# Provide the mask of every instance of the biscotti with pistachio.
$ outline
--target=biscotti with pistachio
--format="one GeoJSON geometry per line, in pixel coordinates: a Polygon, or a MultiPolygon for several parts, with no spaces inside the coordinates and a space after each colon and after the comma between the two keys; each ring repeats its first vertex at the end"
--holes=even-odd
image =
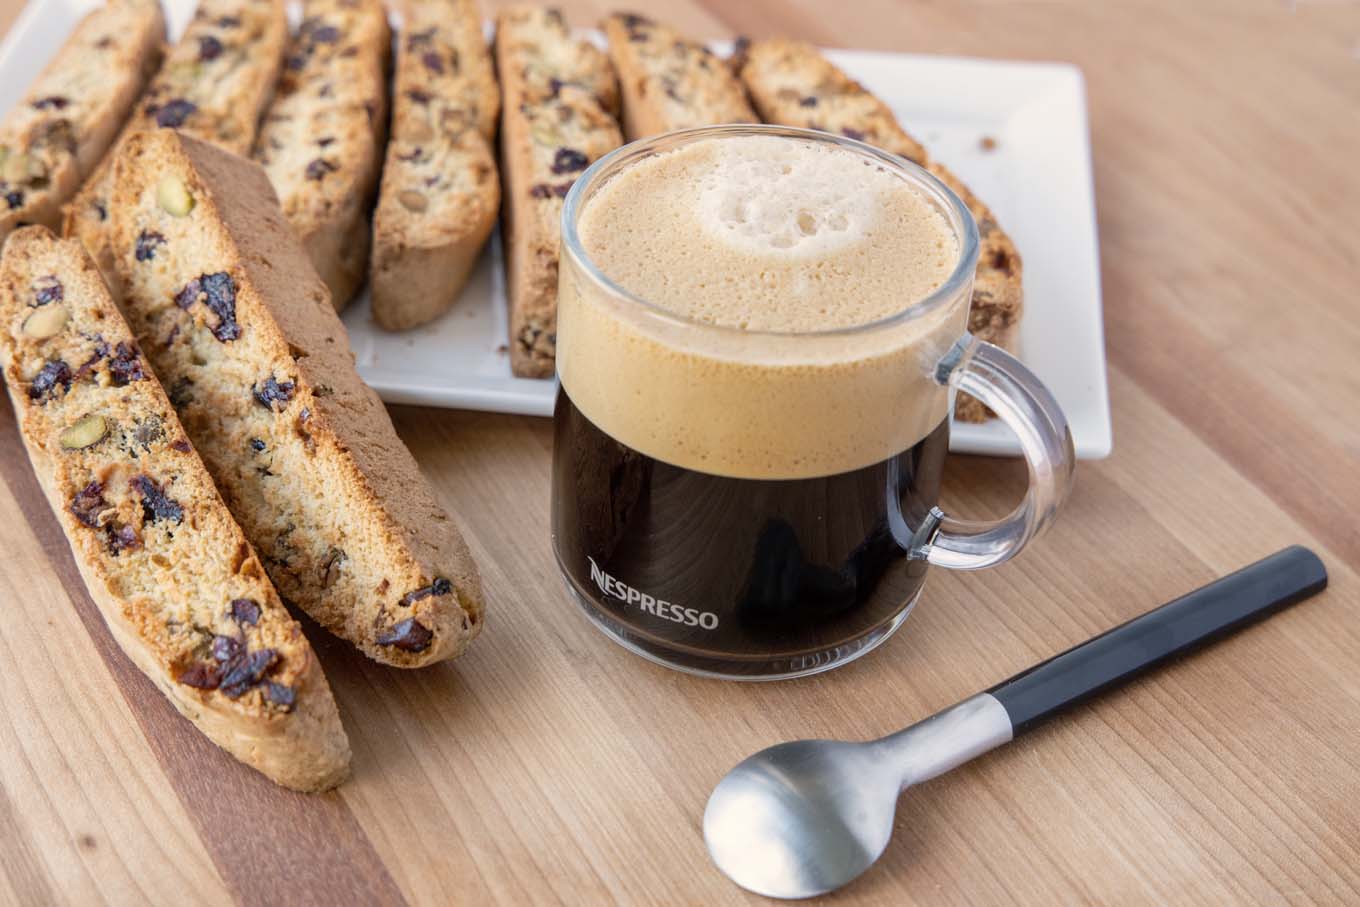
{"type": "Polygon", "coordinates": [[[481,629],[483,610],[480,582],[465,543],[400,440],[378,396],[359,379],[344,327],[282,210],[263,170],[252,162],[171,130],[156,130],[131,137],[118,160],[112,237],[129,323],[170,392],[183,425],[282,596],[378,661],[402,667],[417,667],[459,654],[481,629]]]}
{"type": "MultiPolygon", "coordinates": [[[[887,105],[829,61],[812,44],[784,39],[755,41],[745,47],[740,63],[740,75],[761,117],[768,122],[831,132],[868,143],[903,157],[929,170],[963,200],[977,221],[980,243],[979,258],[969,319],[969,331],[981,339],[1014,350],[1023,308],[1022,263],[1014,244],[992,213],[950,170],[931,158],[925,148],[902,128],[887,105]]],[[[984,405],[968,395],[959,395],[954,416],[970,423],[984,421],[992,416],[984,405]]]]}
{"type": "Polygon", "coordinates": [[[607,57],[591,44],[573,39],[559,10],[519,5],[503,10],[497,18],[496,62],[503,95],[501,134],[502,171],[505,187],[502,221],[510,315],[509,352],[513,374],[523,377],[551,377],[555,371],[557,277],[562,201],[576,178],[597,158],[623,143],[616,118],[619,89],[607,57]]]}
{"type": "Polygon", "coordinates": [[[255,144],[253,157],[265,167],[284,211],[329,290],[336,309],[344,309],[363,281],[369,257],[369,212],[378,185],[386,127],[387,88],[385,82],[392,41],[383,0],[303,0],[301,23],[285,54],[283,71],[255,144]]]}
{"type": "Polygon", "coordinates": [[[616,13],[605,18],[602,28],[608,40],[608,53],[617,73],[622,93],[622,120],[626,137],[630,141],[674,130],[726,123],[758,122],[741,82],[728,65],[703,45],[665,25],[635,13],[616,13]]]}
{"type": "Polygon", "coordinates": [[[476,0],[413,0],[404,6],[404,29],[398,50],[393,105],[393,126],[374,223],[371,287],[373,320],[390,331],[410,328],[437,318],[453,305],[495,224],[500,202],[500,186],[492,147],[500,98],[476,0]]]}
{"type": "Polygon", "coordinates": [[[258,558],[222,500],[92,262],[75,240],[57,240],[44,227],[30,226],[11,234],[0,263],[0,361],[29,456],[91,595],[121,648],[188,719],[221,747],[282,785],[303,791],[333,787],[347,775],[350,751],[332,694],[311,647],[281,603],[258,558]]]}
{"type": "Polygon", "coordinates": [[[166,24],[158,0],[110,0],[84,17],[0,125],[0,243],[17,226],[36,223],[59,230],[62,207],[97,166],[160,62],[166,24]]]}
{"type": "Polygon", "coordinates": [[[81,240],[112,287],[117,290],[108,239],[112,184],[112,168],[118,146],[132,134],[158,128],[175,129],[215,143],[239,154],[248,154],[254,142],[262,115],[272,95],[288,35],[283,0],[201,0],[179,41],[172,47],[112,149],[64,211],[64,234],[81,240]]]}

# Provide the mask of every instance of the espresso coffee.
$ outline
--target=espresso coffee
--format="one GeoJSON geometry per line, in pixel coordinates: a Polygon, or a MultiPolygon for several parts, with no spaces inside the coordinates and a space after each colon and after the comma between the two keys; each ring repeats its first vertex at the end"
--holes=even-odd
{"type": "Polygon", "coordinates": [[[891,165],[837,144],[763,135],[702,139],[636,158],[584,194],[559,277],[558,371],[553,513],[555,551],[571,586],[593,618],[616,638],[669,664],[726,674],[795,674],[844,659],[892,630],[920,589],[926,565],[907,554],[936,502],[948,440],[948,397],[932,370],[965,329],[967,290],[922,306],[952,276],[960,257],[958,233],[938,204],[891,165]]]}

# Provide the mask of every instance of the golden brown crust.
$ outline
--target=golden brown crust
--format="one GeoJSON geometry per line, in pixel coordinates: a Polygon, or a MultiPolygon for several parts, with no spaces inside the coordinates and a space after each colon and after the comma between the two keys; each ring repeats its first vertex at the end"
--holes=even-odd
{"type": "Polygon", "coordinates": [[[373,232],[372,310],[375,321],[383,328],[399,331],[430,321],[453,306],[495,224],[501,191],[492,147],[500,99],[476,0],[414,0],[405,7],[406,28],[398,51],[392,141],[388,149],[373,232]]]}
{"type": "Polygon", "coordinates": [[[503,95],[501,134],[502,173],[504,181],[503,222],[510,317],[509,349],[513,374],[523,377],[551,377],[554,371],[556,343],[556,295],[562,197],[589,163],[623,143],[617,122],[618,86],[607,58],[593,45],[573,39],[559,11],[534,7],[510,7],[497,18],[496,59],[503,95]]]}
{"type": "MultiPolygon", "coordinates": [[[[980,243],[979,259],[968,329],[981,339],[1013,350],[1023,309],[1022,261],[1011,239],[998,224],[992,212],[948,169],[930,157],[926,149],[902,128],[887,105],[831,63],[814,46],[785,38],[751,42],[743,51],[739,73],[760,116],[768,122],[832,132],[866,142],[906,158],[929,170],[964,201],[978,224],[980,243]]],[[[960,395],[955,408],[955,418],[971,422],[985,421],[993,415],[981,403],[966,395],[960,395]]]]}
{"type": "Polygon", "coordinates": [[[646,17],[631,13],[616,13],[606,18],[601,26],[608,40],[609,56],[618,74],[623,102],[622,122],[629,141],[657,134],[687,128],[726,123],[759,122],[742,85],[727,65],[704,45],[646,17]]]}
{"type": "Polygon", "coordinates": [[[283,73],[264,118],[252,157],[265,167],[287,218],[294,227],[339,311],[344,308],[362,283],[367,267],[369,248],[368,214],[377,190],[386,128],[387,76],[391,39],[386,10],[381,0],[305,0],[299,29],[288,46],[283,73]]]}
{"type": "Polygon", "coordinates": [[[301,790],[321,790],[338,784],[348,772],[349,748],[332,695],[309,644],[283,606],[244,534],[233,520],[94,267],[77,242],[53,238],[44,227],[16,230],[6,246],[0,273],[0,361],[34,470],[68,539],[83,578],[120,646],[185,715],[216,743],[281,784],[301,790]]]}
{"type": "Polygon", "coordinates": [[[171,50],[113,146],[79,192],[64,208],[63,235],[79,238],[117,295],[118,289],[108,239],[113,162],[122,143],[130,134],[168,126],[242,154],[250,152],[260,119],[272,95],[288,33],[283,0],[202,0],[178,43],[171,50]]]}
{"type": "Polygon", "coordinates": [[[396,434],[381,402],[356,374],[346,332],[258,165],[169,130],[155,130],[131,138],[119,161],[114,206],[115,261],[126,287],[125,307],[133,327],[159,372],[171,386],[188,382],[176,405],[183,423],[283,597],[377,660],[403,667],[421,666],[460,654],[481,629],[483,607],[480,583],[465,544],[396,434]],[[177,218],[157,202],[167,178],[192,200],[187,212],[177,218]],[[152,261],[136,256],[138,239],[149,233],[165,237],[152,261]]]}
{"type": "Polygon", "coordinates": [[[84,17],[55,56],[37,76],[22,99],[0,123],[0,241],[20,224],[41,224],[55,230],[60,226],[61,208],[96,167],[160,61],[165,24],[158,0],[111,0],[84,17]]]}

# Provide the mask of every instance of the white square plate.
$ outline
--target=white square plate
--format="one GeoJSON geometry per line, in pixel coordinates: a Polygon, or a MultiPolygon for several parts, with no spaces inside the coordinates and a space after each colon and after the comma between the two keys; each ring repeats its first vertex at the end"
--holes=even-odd
{"type": "MultiPolygon", "coordinates": [[[[840,50],[828,53],[835,62],[890,104],[903,123],[987,202],[1010,232],[1024,260],[1025,310],[1018,354],[1054,393],[1069,419],[1078,457],[1099,458],[1109,454],[1112,442],[1104,356],[1095,215],[1083,78],[1074,66],[840,50]]],[[[366,290],[343,314],[362,377],[388,402],[550,416],[555,392],[554,381],[513,378],[506,345],[507,319],[501,247],[495,236],[454,308],[434,323],[399,335],[383,332],[371,320],[366,290]]],[[[0,45],[0,110],[8,110],[94,0],[33,0],[0,45]]],[[[950,448],[958,452],[1018,455],[1016,440],[1001,423],[954,423],[950,448]]],[[[192,12],[193,0],[164,0],[172,36],[179,35],[192,12]]]]}

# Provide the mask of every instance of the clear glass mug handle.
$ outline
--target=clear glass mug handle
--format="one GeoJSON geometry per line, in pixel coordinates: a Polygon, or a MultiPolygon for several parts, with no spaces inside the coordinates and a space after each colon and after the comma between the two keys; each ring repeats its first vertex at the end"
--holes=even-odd
{"type": "Polygon", "coordinates": [[[1029,485],[1023,501],[1006,517],[993,521],[967,521],[948,516],[938,508],[933,508],[923,529],[924,545],[917,552],[932,564],[953,569],[972,570],[994,566],[1011,558],[1045,527],[1062,504],[1070,488],[1075,458],[1068,422],[1050,391],[1017,359],[999,347],[965,334],[939,362],[934,378],[938,383],[971,395],[992,409],[1017,435],[1028,465],[1029,485]]]}

